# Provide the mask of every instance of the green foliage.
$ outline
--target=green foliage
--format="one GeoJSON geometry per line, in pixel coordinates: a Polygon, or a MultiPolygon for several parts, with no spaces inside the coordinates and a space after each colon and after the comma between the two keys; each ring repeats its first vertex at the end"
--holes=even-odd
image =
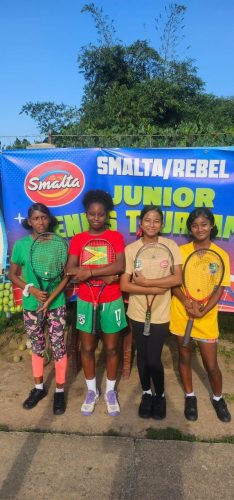
{"type": "Polygon", "coordinates": [[[159,47],[155,48],[145,40],[138,40],[127,46],[116,39],[114,25],[94,3],[84,4],[81,12],[90,14],[95,24],[98,36],[98,45],[83,46],[78,56],[79,71],[84,75],[85,85],[80,109],[62,104],[56,104],[52,102],[35,103],[29,102],[22,107],[21,113],[25,113],[36,121],[41,132],[47,134],[51,128],[53,141],[56,146],[97,147],[151,147],[227,146],[233,143],[234,127],[234,98],[220,98],[205,92],[205,84],[199,76],[197,68],[191,59],[178,57],[178,48],[184,40],[184,27],[186,8],[183,4],[171,3],[165,8],[164,16],[160,16],[156,21],[156,32],[159,37],[159,47]]]}
{"type": "Polygon", "coordinates": [[[18,149],[26,149],[26,147],[30,145],[30,142],[26,139],[21,140],[17,138],[16,138],[13,144],[5,146],[4,147],[3,149],[11,150],[18,149]]]}
{"type": "Polygon", "coordinates": [[[66,126],[74,121],[78,121],[79,115],[78,109],[75,107],[69,106],[62,103],[60,104],[56,104],[52,102],[37,102],[35,103],[29,102],[24,104],[20,112],[20,115],[24,113],[29,116],[34,120],[35,120],[41,133],[47,134],[50,129],[54,133],[58,133],[62,126],[66,126]]]}
{"type": "Polygon", "coordinates": [[[108,16],[105,16],[102,8],[98,9],[93,2],[89,4],[85,4],[81,10],[81,13],[87,12],[91,14],[94,20],[96,29],[99,37],[98,41],[100,45],[109,46],[113,45],[113,36],[115,33],[115,29],[114,25],[113,20],[111,21],[109,26],[108,20],[108,16]]]}

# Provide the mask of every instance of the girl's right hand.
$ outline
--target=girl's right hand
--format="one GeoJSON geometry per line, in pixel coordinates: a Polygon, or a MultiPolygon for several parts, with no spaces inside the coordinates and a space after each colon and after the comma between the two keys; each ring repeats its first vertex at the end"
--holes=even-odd
{"type": "Polygon", "coordinates": [[[48,297],[48,293],[39,289],[34,286],[32,287],[30,287],[30,293],[35,297],[37,301],[42,303],[46,302],[46,301],[48,297]]]}
{"type": "Polygon", "coordinates": [[[192,300],[187,298],[188,297],[185,297],[183,303],[186,310],[189,311],[193,310],[193,302],[192,300]]]}

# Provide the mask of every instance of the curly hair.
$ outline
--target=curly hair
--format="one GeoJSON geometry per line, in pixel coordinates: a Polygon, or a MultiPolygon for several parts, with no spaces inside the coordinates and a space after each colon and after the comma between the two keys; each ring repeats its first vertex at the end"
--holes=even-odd
{"type": "Polygon", "coordinates": [[[86,213],[89,207],[92,203],[99,203],[103,205],[107,213],[113,210],[114,206],[113,201],[111,195],[107,192],[106,191],[97,189],[98,190],[91,190],[87,192],[84,196],[82,201],[86,211],[86,213]]]}
{"type": "Polygon", "coordinates": [[[52,215],[49,209],[46,205],[39,203],[34,203],[29,207],[28,212],[27,218],[22,221],[22,225],[25,229],[30,230],[33,228],[28,224],[28,219],[32,216],[35,211],[39,211],[47,215],[50,219],[50,223],[48,229],[49,231],[53,231],[56,226],[58,225],[58,221],[56,217],[52,215]]]}
{"type": "Polygon", "coordinates": [[[213,214],[210,209],[209,209],[205,207],[200,207],[202,208],[197,208],[195,209],[190,213],[186,223],[188,231],[190,232],[191,230],[192,225],[197,218],[202,217],[208,219],[212,226],[213,226],[210,233],[210,239],[214,239],[217,235],[218,233],[218,229],[215,223],[214,215],[213,214]]]}

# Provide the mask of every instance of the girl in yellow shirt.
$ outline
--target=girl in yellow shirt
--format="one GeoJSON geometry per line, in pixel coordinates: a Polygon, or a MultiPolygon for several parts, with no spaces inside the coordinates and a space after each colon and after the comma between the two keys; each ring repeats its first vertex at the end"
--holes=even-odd
{"type": "Polygon", "coordinates": [[[207,372],[210,383],[213,393],[213,405],[219,419],[224,422],[228,422],[232,419],[222,395],[222,376],[217,359],[217,340],[219,335],[218,324],[218,309],[217,304],[222,295],[224,287],[230,285],[230,268],[229,257],[227,253],[210,241],[216,236],[218,231],[214,219],[212,212],[206,208],[197,208],[190,213],[187,222],[187,227],[192,236],[193,241],[180,247],[183,261],[183,265],[190,254],[199,249],[209,249],[213,250],[219,254],[223,260],[225,268],[224,275],[220,286],[202,309],[194,301],[188,300],[182,287],[173,288],[173,296],[171,305],[170,332],[176,336],[179,352],[179,370],[185,393],[185,406],[184,413],[186,418],[191,421],[197,420],[198,416],[197,405],[197,399],[193,391],[191,362],[192,354],[192,338],[197,341],[200,351],[204,367],[207,372]],[[183,338],[189,316],[194,319],[190,342],[187,347],[183,347],[183,338]]]}

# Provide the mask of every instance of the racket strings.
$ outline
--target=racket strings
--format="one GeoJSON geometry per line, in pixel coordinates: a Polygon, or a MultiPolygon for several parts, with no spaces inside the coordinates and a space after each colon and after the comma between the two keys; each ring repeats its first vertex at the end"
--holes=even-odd
{"type": "Polygon", "coordinates": [[[67,246],[66,241],[56,235],[51,237],[47,237],[43,236],[36,239],[32,247],[31,256],[31,263],[35,273],[42,279],[47,280],[53,279],[60,275],[66,263],[67,259],[67,246]]]}
{"type": "MultiPolygon", "coordinates": [[[[115,262],[116,258],[114,249],[110,243],[106,240],[97,238],[97,239],[90,240],[86,243],[81,252],[80,257],[80,264],[81,266],[91,270],[97,268],[102,267],[115,262]]],[[[102,279],[98,277],[97,279],[89,279],[89,284],[95,287],[100,287],[104,283],[102,279]]]]}
{"type": "Polygon", "coordinates": [[[221,283],[223,275],[223,265],[221,260],[218,255],[206,251],[202,253],[192,255],[186,264],[184,270],[184,281],[185,287],[188,292],[190,297],[197,301],[202,301],[209,297],[221,283]]]}
{"type": "Polygon", "coordinates": [[[148,279],[159,279],[163,277],[169,276],[172,272],[173,266],[173,258],[170,252],[166,247],[152,246],[149,245],[142,248],[138,253],[135,260],[134,267],[136,271],[142,272],[143,276],[148,279]]]}

